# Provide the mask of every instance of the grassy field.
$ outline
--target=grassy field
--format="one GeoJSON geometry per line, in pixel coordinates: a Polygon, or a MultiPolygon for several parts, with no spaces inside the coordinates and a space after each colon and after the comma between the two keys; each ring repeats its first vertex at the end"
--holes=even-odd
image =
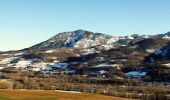
{"type": "Polygon", "coordinates": [[[127,99],[122,98],[107,96],[99,95],[95,94],[83,93],[69,93],[65,92],[49,91],[41,91],[35,90],[37,91],[29,90],[0,90],[0,100],[129,100],[127,99]]]}

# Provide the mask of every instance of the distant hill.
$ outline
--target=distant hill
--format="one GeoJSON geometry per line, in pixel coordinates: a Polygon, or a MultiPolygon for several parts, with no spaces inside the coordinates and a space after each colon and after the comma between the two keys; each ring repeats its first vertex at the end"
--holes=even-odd
{"type": "Polygon", "coordinates": [[[120,46],[124,45],[128,45],[129,42],[134,41],[138,41],[143,39],[147,37],[148,36],[140,36],[136,35],[128,36],[113,36],[101,33],[97,33],[84,30],[78,30],[74,31],[68,32],[63,32],[56,35],[47,40],[33,46],[25,49],[23,50],[31,50],[48,49],[61,48],[65,47],[76,48],[87,48],[95,46],[107,46],[105,47],[111,46],[111,47],[119,45],[120,46]]]}

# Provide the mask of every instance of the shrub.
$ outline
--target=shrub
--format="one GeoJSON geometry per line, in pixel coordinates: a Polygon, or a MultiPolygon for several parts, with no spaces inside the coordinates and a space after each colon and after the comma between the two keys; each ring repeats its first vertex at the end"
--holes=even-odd
{"type": "Polygon", "coordinates": [[[2,81],[0,81],[0,89],[13,89],[13,82],[4,80],[2,81]]]}

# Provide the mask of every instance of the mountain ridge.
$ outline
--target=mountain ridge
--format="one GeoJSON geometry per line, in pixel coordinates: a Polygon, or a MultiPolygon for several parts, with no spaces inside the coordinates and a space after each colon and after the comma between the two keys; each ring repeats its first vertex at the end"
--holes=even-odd
{"type": "Polygon", "coordinates": [[[112,46],[112,47],[116,45],[124,45],[128,44],[132,40],[134,40],[140,37],[142,39],[147,37],[149,37],[145,35],[139,36],[140,35],[124,36],[114,36],[101,33],[88,31],[80,29],[80,30],[64,32],[59,33],[47,40],[32,46],[28,48],[22,50],[32,50],[47,49],[51,49],[67,47],[74,48],[86,48],[94,46],[112,46]]]}
{"type": "MultiPolygon", "coordinates": [[[[93,32],[81,29],[79,29],[79,30],[63,32],[61,32],[53,36],[47,40],[44,41],[36,44],[30,47],[25,48],[20,50],[13,50],[12,52],[32,50],[50,49],[63,48],[67,47],[70,48],[87,48],[95,46],[103,46],[107,48],[107,49],[112,48],[116,46],[125,46],[130,44],[128,43],[132,43],[134,44],[142,40],[150,38],[159,38],[170,39],[169,36],[169,32],[163,33],[165,34],[147,35],[140,35],[136,34],[124,36],[115,36],[102,33],[97,32],[93,32]]],[[[7,51],[5,52],[9,52],[11,51],[7,51]]]]}

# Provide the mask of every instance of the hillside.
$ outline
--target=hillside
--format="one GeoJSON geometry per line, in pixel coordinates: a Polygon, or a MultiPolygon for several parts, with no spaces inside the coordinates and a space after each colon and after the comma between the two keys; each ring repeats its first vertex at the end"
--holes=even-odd
{"type": "Polygon", "coordinates": [[[75,30],[77,31],[67,32],[60,33],[41,43],[33,46],[28,49],[46,49],[55,48],[72,47],[84,47],[84,48],[93,46],[106,44],[107,41],[111,41],[109,39],[113,38],[112,37],[112,36],[99,33],[94,33],[89,31],[81,30],[75,30]]]}
{"type": "Polygon", "coordinates": [[[129,42],[142,40],[149,37],[150,36],[145,36],[143,35],[139,36],[134,35],[130,36],[115,36],[99,33],[92,32],[84,30],[78,30],[74,31],[68,32],[63,32],[56,35],[45,41],[35,45],[29,48],[23,49],[26,50],[32,50],[49,49],[62,48],[66,47],[77,48],[87,48],[95,46],[104,46],[106,48],[113,48],[115,46],[119,46],[128,45],[129,43],[129,42]]]}

